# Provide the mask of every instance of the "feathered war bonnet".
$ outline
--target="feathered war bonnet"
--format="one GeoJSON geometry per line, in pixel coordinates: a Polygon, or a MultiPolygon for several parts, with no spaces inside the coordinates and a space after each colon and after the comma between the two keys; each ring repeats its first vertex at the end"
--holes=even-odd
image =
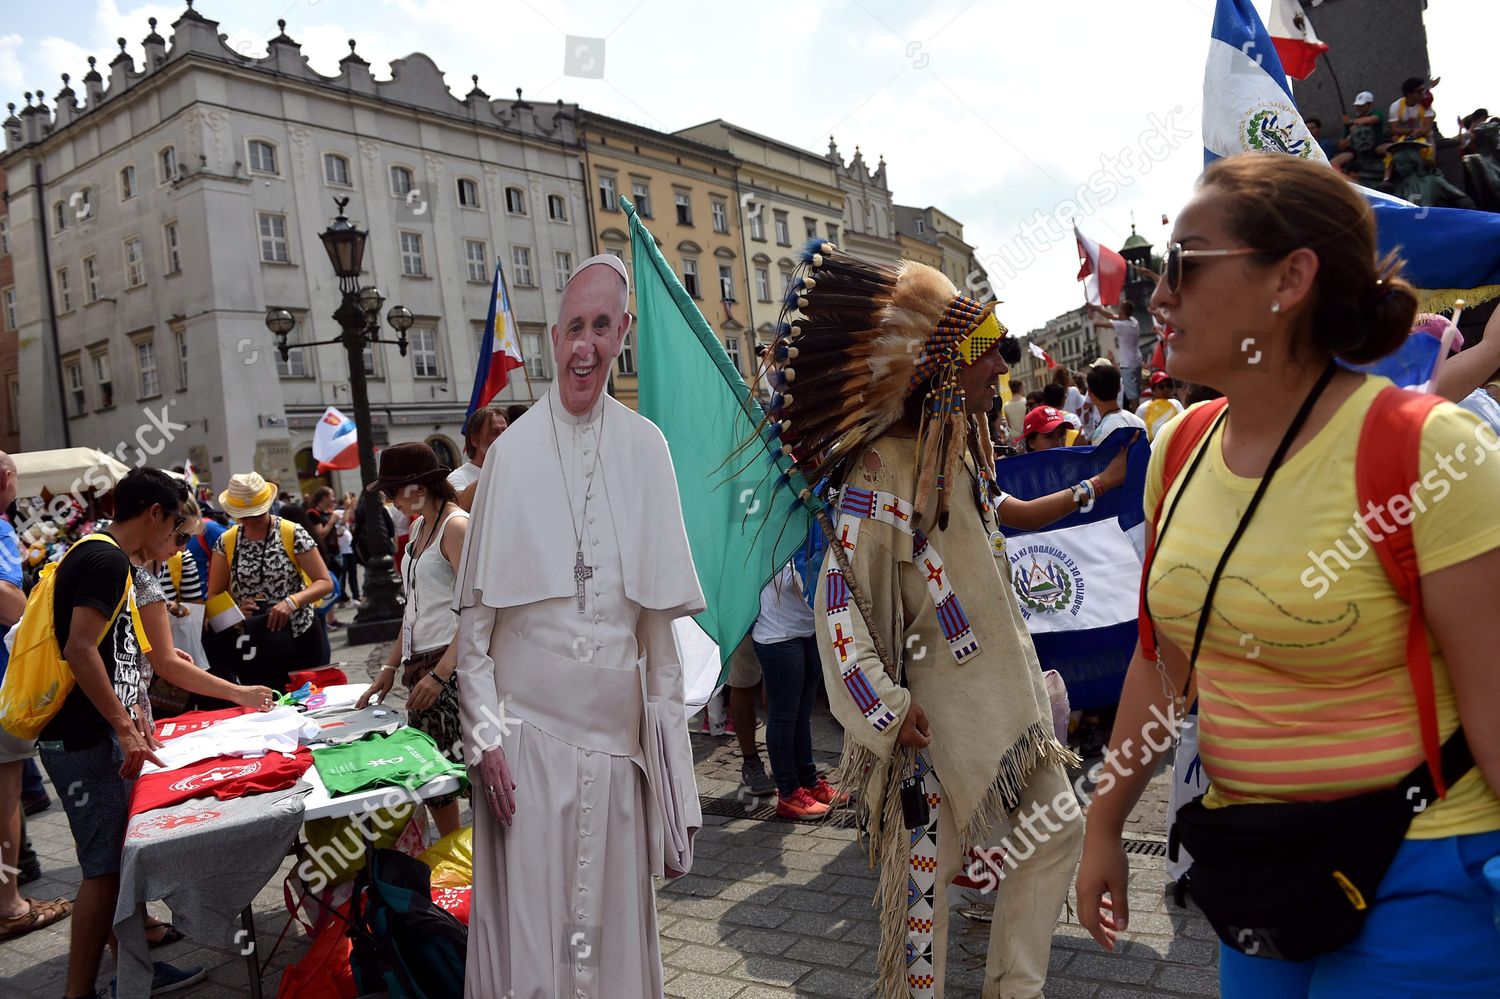
{"type": "MultiPolygon", "coordinates": [[[[841,252],[832,243],[815,239],[801,252],[806,271],[788,295],[786,317],[765,359],[779,366],[766,375],[775,394],[766,420],[770,434],[781,437],[782,449],[806,481],[842,485],[855,456],[902,418],[909,397],[921,391],[927,395],[918,436],[918,481],[914,504],[919,525],[944,527],[959,462],[966,447],[972,451],[984,489],[993,483],[994,457],[987,429],[970,426],[959,372],[1008,336],[988,305],[962,295],[943,273],[917,262],[876,263],[841,252]]],[[[1019,354],[1011,340],[1001,350],[1013,363],[1019,354]]]]}

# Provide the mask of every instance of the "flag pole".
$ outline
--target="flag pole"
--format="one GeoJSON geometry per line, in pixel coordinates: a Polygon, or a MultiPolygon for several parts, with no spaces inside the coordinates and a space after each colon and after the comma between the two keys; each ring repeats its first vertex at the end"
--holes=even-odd
{"type": "MultiPolygon", "coordinates": [[[[508,291],[508,284],[504,275],[503,266],[503,260],[497,260],[497,269],[502,289],[503,298],[509,307],[510,303],[508,291]]],[[[534,404],[536,399],[527,368],[526,361],[523,355],[522,360],[523,379],[525,379],[528,391],[528,405],[534,404]]],[[[520,349],[522,342],[518,329],[511,332],[515,335],[518,350],[520,349]]],[[[514,316],[513,306],[509,311],[514,316]]]]}

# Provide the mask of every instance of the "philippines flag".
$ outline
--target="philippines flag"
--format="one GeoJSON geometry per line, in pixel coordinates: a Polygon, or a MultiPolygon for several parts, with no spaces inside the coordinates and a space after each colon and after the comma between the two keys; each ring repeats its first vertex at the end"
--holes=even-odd
{"type": "Polygon", "coordinates": [[[1273,45],[1288,76],[1299,80],[1307,78],[1314,70],[1318,56],[1330,48],[1319,39],[1307,18],[1299,0],[1273,0],[1268,26],[1273,45]]]}
{"type": "Polygon", "coordinates": [[[467,415],[487,404],[507,386],[509,372],[524,365],[515,324],[501,265],[497,263],[492,289],[492,296],[484,334],[481,343],[475,378],[467,415]]]}
{"type": "Polygon", "coordinates": [[[1127,269],[1126,261],[1119,253],[1098,243],[1082,234],[1075,225],[1075,232],[1081,264],[1077,279],[1086,280],[1085,292],[1088,303],[1098,306],[1111,306],[1119,303],[1124,287],[1127,269]]]}
{"type": "MultiPolygon", "coordinates": [[[[1288,154],[1326,163],[1327,158],[1306,127],[1292,97],[1276,47],[1249,0],[1218,0],[1205,72],[1203,126],[1205,162],[1246,151],[1288,154]]],[[[1386,194],[1362,188],[1375,213],[1380,255],[1397,251],[1405,263],[1403,276],[1420,290],[1424,308],[1433,311],[1451,305],[1454,298],[1463,297],[1472,305],[1500,294],[1500,214],[1458,209],[1418,206],[1386,194]]]]}
{"type": "MultiPolygon", "coordinates": [[[[1101,496],[1089,512],[1076,511],[1040,531],[1029,531],[1002,526],[1012,583],[1043,669],[1055,669],[1063,676],[1072,707],[1084,709],[1117,704],[1125,674],[1137,641],[1137,615],[1145,529],[1143,498],[1150,447],[1143,433],[1130,448],[1124,485],[1101,496]]],[[[997,481],[1002,490],[1019,499],[1034,499],[1068,487],[1101,472],[1137,431],[1121,427],[1098,446],[1051,449],[997,460],[997,481]]]]}
{"type": "Polygon", "coordinates": [[[317,462],[317,473],[321,474],[334,469],[352,469],[359,466],[357,434],[355,422],[330,405],[315,428],[312,446],[313,457],[317,462]]]}

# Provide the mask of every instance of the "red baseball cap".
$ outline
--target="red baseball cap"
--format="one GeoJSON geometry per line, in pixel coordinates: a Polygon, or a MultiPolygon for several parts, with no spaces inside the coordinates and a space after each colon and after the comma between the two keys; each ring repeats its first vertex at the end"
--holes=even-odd
{"type": "Polygon", "coordinates": [[[1170,376],[1164,371],[1157,371],[1151,375],[1149,382],[1149,386],[1154,387],[1160,384],[1171,380],[1170,376]]]}
{"type": "Polygon", "coordinates": [[[1034,434],[1048,433],[1069,422],[1067,416],[1061,411],[1049,406],[1040,406],[1033,409],[1026,415],[1023,425],[1023,435],[1028,437],[1034,434]]]}

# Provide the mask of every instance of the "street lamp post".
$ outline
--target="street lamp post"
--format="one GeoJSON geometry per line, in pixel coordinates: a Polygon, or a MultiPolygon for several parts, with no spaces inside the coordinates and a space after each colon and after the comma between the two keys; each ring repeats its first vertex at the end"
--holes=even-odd
{"type": "MultiPolygon", "coordinates": [[[[365,598],[348,630],[351,645],[390,640],[398,634],[403,614],[404,599],[394,569],[394,545],[379,493],[366,488],[377,478],[373,428],[367,392],[364,352],[370,345],[394,343],[404,358],[408,347],[406,333],[414,321],[410,310],[398,304],[390,309],[386,320],[399,336],[395,341],[380,338],[379,312],[385,301],[376,287],[359,287],[363,253],[368,233],[354,226],[343,213],[349,198],[335,198],[340,214],[320,236],[339,281],[342,300],[333,317],[343,330],[339,337],[302,346],[341,344],[346,351],[363,488],[358,499],[362,519],[361,538],[366,556],[365,598]]],[[[285,308],[270,308],[266,317],[266,326],[278,339],[277,347],[284,361],[290,354],[287,337],[296,321],[285,308]]]]}

